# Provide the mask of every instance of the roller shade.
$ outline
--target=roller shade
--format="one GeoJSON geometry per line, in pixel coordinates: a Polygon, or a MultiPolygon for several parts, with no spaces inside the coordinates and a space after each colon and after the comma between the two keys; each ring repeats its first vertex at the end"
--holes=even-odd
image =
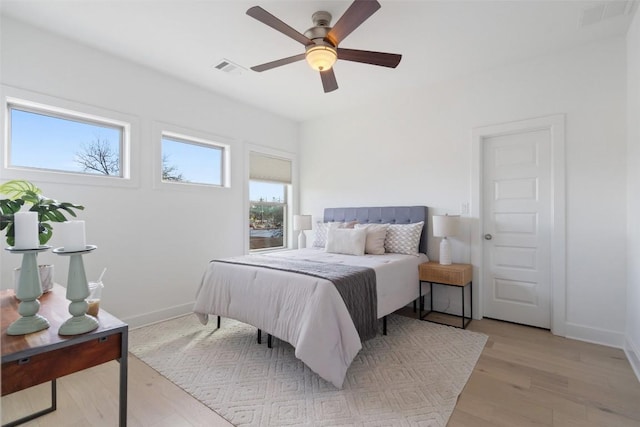
{"type": "Polygon", "coordinates": [[[291,161],[286,159],[273,157],[251,151],[250,156],[250,179],[284,183],[285,184],[291,184],[291,161]]]}

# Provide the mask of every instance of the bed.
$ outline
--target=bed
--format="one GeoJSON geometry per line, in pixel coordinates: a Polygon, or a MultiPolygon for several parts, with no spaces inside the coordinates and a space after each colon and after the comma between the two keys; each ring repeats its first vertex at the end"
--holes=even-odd
{"type": "MultiPolygon", "coordinates": [[[[343,298],[340,288],[335,281],[314,274],[294,272],[288,268],[289,263],[340,269],[353,269],[374,275],[373,305],[361,304],[363,309],[373,313],[375,321],[414,301],[418,295],[418,265],[426,261],[428,208],[423,206],[405,207],[379,207],[327,208],[319,228],[358,223],[354,228],[367,228],[366,224],[394,224],[393,230],[416,229],[421,222],[415,254],[387,253],[383,255],[364,254],[359,256],[330,252],[331,241],[326,246],[287,251],[279,251],[257,256],[253,255],[214,260],[208,265],[196,295],[194,311],[202,323],[206,324],[210,315],[231,318],[251,325],[293,345],[296,356],[317,374],[341,389],[347,369],[362,346],[362,329],[353,312],[354,302],[343,298]]],[[[331,234],[352,235],[347,230],[331,234]]],[[[363,234],[354,230],[353,235],[363,234]]]]}

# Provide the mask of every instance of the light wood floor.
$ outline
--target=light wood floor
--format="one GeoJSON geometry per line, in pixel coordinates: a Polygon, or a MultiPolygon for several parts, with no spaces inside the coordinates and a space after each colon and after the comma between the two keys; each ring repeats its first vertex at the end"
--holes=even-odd
{"type": "MultiPolygon", "coordinates": [[[[615,427],[640,426],[640,383],[634,375],[622,350],[557,337],[543,330],[486,319],[472,322],[467,329],[488,334],[489,340],[460,398],[448,425],[452,427],[519,426],[546,426],[615,427]]],[[[129,401],[128,422],[130,426],[231,426],[226,421],[134,357],[129,356],[129,401]]],[[[115,361],[58,380],[58,410],[24,426],[117,426],[118,365],[115,361]]],[[[2,423],[47,406],[50,387],[42,385],[2,398],[2,423]]],[[[413,315],[410,309],[402,314],[413,315]]]]}

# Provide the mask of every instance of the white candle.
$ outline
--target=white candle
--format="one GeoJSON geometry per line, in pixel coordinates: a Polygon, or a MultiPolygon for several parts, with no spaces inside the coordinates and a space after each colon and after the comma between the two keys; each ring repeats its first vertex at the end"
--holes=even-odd
{"type": "Polygon", "coordinates": [[[68,221],[64,223],[63,246],[65,252],[85,250],[86,249],[85,230],[85,221],[68,221]]]}
{"type": "Polygon", "coordinates": [[[39,233],[38,222],[38,212],[18,212],[14,214],[14,227],[15,243],[14,247],[17,249],[31,249],[39,247],[39,241],[38,237],[39,233]]]}

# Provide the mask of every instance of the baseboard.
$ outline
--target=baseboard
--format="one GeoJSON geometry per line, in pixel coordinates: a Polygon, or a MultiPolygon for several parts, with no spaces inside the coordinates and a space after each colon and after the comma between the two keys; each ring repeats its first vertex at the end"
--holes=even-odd
{"type": "Polygon", "coordinates": [[[626,336],[625,341],[624,350],[628,360],[639,382],[640,380],[640,347],[634,344],[630,337],[626,336]]]}
{"type": "Polygon", "coordinates": [[[121,318],[122,321],[128,324],[130,329],[134,329],[140,327],[167,320],[189,314],[193,312],[194,302],[187,303],[175,306],[164,309],[130,317],[121,318]]]}
{"type": "Polygon", "coordinates": [[[618,348],[623,348],[625,340],[624,333],[620,332],[596,328],[569,323],[566,323],[566,333],[565,337],[582,341],[618,348]]]}

